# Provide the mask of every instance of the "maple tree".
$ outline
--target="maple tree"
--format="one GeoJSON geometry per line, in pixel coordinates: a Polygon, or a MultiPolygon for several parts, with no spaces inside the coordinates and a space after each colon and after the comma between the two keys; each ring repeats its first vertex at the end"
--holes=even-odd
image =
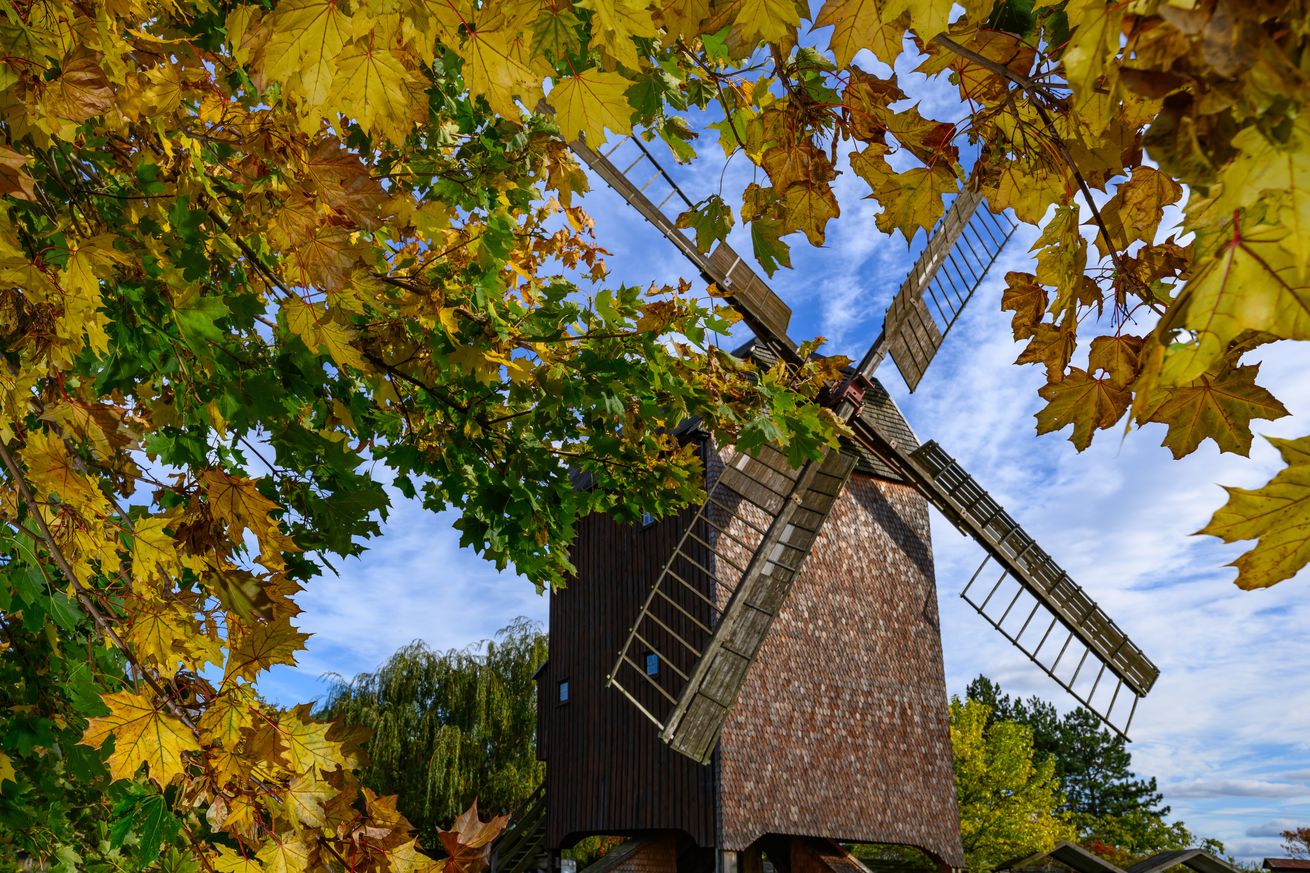
{"type": "Polygon", "coordinates": [[[1291,857],[1296,858],[1310,857],[1310,827],[1295,827],[1284,831],[1280,834],[1284,841],[1283,848],[1291,857]]]}
{"type": "MultiPolygon", "coordinates": [[[[1009,275],[1005,302],[1029,360],[1046,368],[1044,431],[1070,425],[1079,446],[1118,421],[1163,422],[1176,455],[1212,439],[1223,451],[1248,451],[1251,421],[1285,414],[1242,358],[1268,341],[1306,339],[1310,152],[1303,103],[1307,20],[1291,0],[1263,3],[1072,0],[1025,3],[826,0],[815,13],[794,0],[292,0],[207,2],[22,0],[0,14],[0,520],[0,607],[7,708],[0,786],[5,822],[43,821],[40,835],[12,828],[0,845],[23,860],[88,854],[181,870],[426,869],[402,815],[355,783],[360,734],[257,699],[256,679],[301,649],[295,593],[339,556],[359,553],[388,506],[374,466],[431,509],[455,508],[465,545],[547,587],[563,581],[577,518],[601,510],[626,520],[683,506],[699,495],[700,463],[671,429],[694,416],[723,443],[785,442],[798,458],[837,438],[833,418],[809,402],[841,361],[756,373],[706,340],[733,317],[694,288],[609,288],[589,220],[573,199],[588,183],[560,137],[597,142],[638,129],[690,160],[698,132],[676,112],[699,113],[728,155],[742,153],[764,171],[737,205],[713,198],[682,219],[707,246],[740,219],[768,271],[790,264],[790,234],[819,245],[840,209],[831,184],[848,164],[882,206],[878,228],[912,237],[931,226],[965,178],[994,207],[1043,226],[1034,272],[1009,275]],[[870,73],[863,51],[886,63],[911,55],[959,88],[961,117],[926,118],[892,77],[870,73]],[[1188,192],[1178,235],[1159,240],[1162,218],[1188,192]],[[69,784],[103,788],[101,801],[75,808],[69,784]]],[[[1236,491],[1206,531],[1259,544],[1240,561],[1239,585],[1261,587],[1291,576],[1308,558],[1307,437],[1278,443],[1289,467],[1262,490],[1236,491]]]]}
{"type": "Polygon", "coordinates": [[[969,870],[987,871],[1004,862],[1050,850],[1060,841],[1078,836],[1068,813],[1061,810],[1064,800],[1052,758],[1035,759],[1032,728],[1018,722],[993,719],[990,708],[977,700],[953,698],[950,705],[950,729],[957,794],[959,804],[961,837],[969,870]]]}

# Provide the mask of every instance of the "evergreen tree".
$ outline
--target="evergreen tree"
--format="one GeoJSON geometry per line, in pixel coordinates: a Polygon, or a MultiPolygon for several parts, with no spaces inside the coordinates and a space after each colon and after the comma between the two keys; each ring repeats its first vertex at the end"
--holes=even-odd
{"type": "Polygon", "coordinates": [[[980,675],[968,685],[967,697],[990,707],[995,720],[1015,721],[1028,725],[1033,731],[1034,748],[1039,758],[1048,756],[1054,760],[1057,775],[1065,794],[1068,809],[1078,820],[1145,815],[1161,819],[1170,813],[1154,777],[1142,778],[1133,772],[1131,757],[1124,738],[1108,731],[1090,711],[1080,707],[1061,716],[1053,705],[1035,696],[1024,700],[1006,695],[996,682],[980,675]]]}
{"type": "Polygon", "coordinates": [[[1036,759],[1050,761],[1065,795],[1064,809],[1077,826],[1079,839],[1085,846],[1123,866],[1158,852],[1199,846],[1222,856],[1225,846],[1216,840],[1199,838],[1182,823],[1165,820],[1170,812],[1154,777],[1143,777],[1135,773],[1125,739],[1108,731],[1090,711],[1080,708],[1061,715],[1053,705],[1034,696],[1025,700],[1005,694],[998,684],[981,674],[968,685],[966,697],[989,708],[993,722],[1017,722],[1031,728],[1036,759]]]}
{"type": "Polygon", "coordinates": [[[372,735],[365,747],[371,760],[361,774],[363,784],[380,793],[399,795],[398,805],[426,845],[437,845],[436,830],[447,825],[475,799],[486,813],[509,813],[530,794],[543,779],[544,768],[535,755],[536,704],[532,676],[546,658],[546,637],[539,625],[521,617],[490,639],[463,649],[435,652],[419,641],[400,649],[373,673],[363,673],[348,681],[339,678],[328,695],[322,714],[371,729],[372,735]]]}

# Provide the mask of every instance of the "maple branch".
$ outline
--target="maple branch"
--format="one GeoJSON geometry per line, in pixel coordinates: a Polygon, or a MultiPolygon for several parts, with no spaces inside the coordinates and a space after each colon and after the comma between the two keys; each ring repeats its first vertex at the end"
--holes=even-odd
{"type": "Polygon", "coordinates": [[[732,112],[724,96],[719,74],[710,69],[699,57],[696,53],[690,51],[679,38],[677,45],[680,51],[695,64],[701,68],[715,85],[717,99],[724,111],[726,120],[740,148],[744,151],[746,147],[744,141],[736,128],[732,112]]]}
{"type": "MultiPolygon", "coordinates": [[[[409,374],[396,368],[369,351],[362,351],[362,356],[367,360],[387,373],[430,395],[445,405],[465,415],[469,415],[471,411],[469,404],[458,403],[450,394],[424,382],[409,374]]],[[[474,418],[482,424],[486,423],[481,416],[475,414],[474,418]]]]}
{"type": "Polygon", "coordinates": [[[39,505],[19,467],[4,442],[0,440],[0,458],[20,496],[35,520],[41,539],[51,554],[62,573],[68,579],[84,609],[90,614],[94,622],[139,672],[141,677],[156,695],[163,700],[164,704],[199,739],[199,731],[185,711],[174,702],[165,690],[135,656],[131,649],[100,611],[90,593],[77,579],[66,557],[54,538],[40,510],[39,505]]]}
{"type": "Polygon", "coordinates": [[[1108,251],[1118,273],[1127,276],[1131,275],[1123,266],[1120,249],[1115,243],[1097,205],[1094,201],[1090,187],[1057,130],[1044,104],[1043,99],[1055,100],[1047,89],[1030,78],[961,45],[944,34],[939,34],[933,38],[933,42],[993,73],[1016,84],[1032,98],[1032,105],[1047,128],[1050,137],[1061,157],[1069,167],[1089,208],[1101,234],[1106,242],[1108,251]]]}

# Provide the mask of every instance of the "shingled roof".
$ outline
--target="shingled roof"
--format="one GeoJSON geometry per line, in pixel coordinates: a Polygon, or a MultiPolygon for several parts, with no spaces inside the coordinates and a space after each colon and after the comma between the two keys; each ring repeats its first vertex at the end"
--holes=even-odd
{"type": "MultiPolygon", "coordinates": [[[[871,385],[865,394],[860,416],[863,421],[907,453],[919,447],[920,443],[901,412],[883,385],[876,379],[871,379],[871,385]]],[[[861,445],[846,439],[842,446],[842,451],[857,458],[857,470],[895,481],[901,481],[901,477],[888,465],[861,445]]],[[[761,367],[769,367],[776,363],[777,359],[773,352],[754,338],[732,352],[735,356],[750,359],[761,367]]]]}

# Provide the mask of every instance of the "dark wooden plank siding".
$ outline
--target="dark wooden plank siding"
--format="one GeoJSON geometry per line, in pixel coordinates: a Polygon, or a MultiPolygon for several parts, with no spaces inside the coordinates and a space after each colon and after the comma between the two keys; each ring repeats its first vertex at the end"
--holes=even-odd
{"type": "Polygon", "coordinates": [[[557,850],[588,834],[630,834],[653,830],[681,830],[703,847],[714,844],[713,771],[677,754],[659,740],[656,727],[605,681],[646,595],[694,512],[690,510],[647,527],[619,525],[600,515],[584,521],[572,556],[579,575],[569,588],[551,595],[549,662],[539,679],[539,751],[547,766],[547,847],[557,850]],[[558,682],[569,681],[570,702],[558,703],[558,682]]]}

